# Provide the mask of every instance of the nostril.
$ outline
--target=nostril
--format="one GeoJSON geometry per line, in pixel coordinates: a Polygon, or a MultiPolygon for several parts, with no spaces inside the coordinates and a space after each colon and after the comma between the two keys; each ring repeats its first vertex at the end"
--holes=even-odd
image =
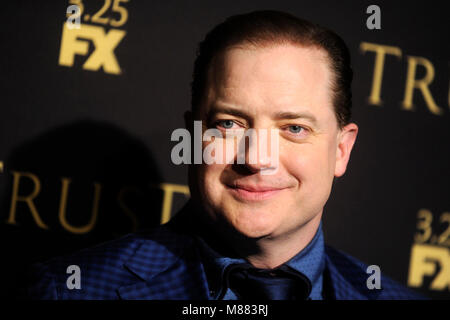
{"type": "Polygon", "coordinates": [[[245,163],[241,164],[233,163],[231,167],[233,171],[243,176],[246,176],[254,174],[259,172],[261,169],[255,167],[247,164],[245,163]]]}

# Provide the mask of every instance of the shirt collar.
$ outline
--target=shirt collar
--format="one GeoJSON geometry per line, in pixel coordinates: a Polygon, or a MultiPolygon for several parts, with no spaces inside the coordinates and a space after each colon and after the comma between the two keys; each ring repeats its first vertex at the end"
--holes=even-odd
{"type": "MultiPolygon", "coordinates": [[[[322,221],[317,230],[315,235],[308,245],[291,259],[284,264],[305,275],[312,283],[312,289],[311,296],[320,297],[322,288],[322,274],[325,267],[324,239],[322,229],[322,221]]],[[[248,262],[242,258],[232,258],[221,255],[210,247],[198,234],[196,238],[199,244],[201,258],[204,266],[210,292],[210,296],[215,300],[221,295],[222,291],[228,289],[223,287],[224,282],[223,279],[225,270],[229,265],[237,263],[243,263],[248,262]]]]}

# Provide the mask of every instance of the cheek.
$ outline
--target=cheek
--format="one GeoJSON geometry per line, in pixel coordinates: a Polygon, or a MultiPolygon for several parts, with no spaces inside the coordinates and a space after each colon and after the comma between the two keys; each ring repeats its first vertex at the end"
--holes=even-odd
{"type": "Polygon", "coordinates": [[[314,145],[310,144],[308,145],[297,145],[294,151],[291,147],[290,152],[284,155],[282,161],[286,170],[292,176],[301,184],[319,187],[328,185],[333,176],[335,163],[331,149],[328,145],[322,145],[318,144],[314,145]]]}
{"type": "Polygon", "coordinates": [[[215,199],[221,194],[223,187],[221,181],[221,175],[225,169],[225,165],[215,164],[203,164],[200,169],[201,173],[199,176],[199,183],[203,192],[208,199],[215,199]]]}

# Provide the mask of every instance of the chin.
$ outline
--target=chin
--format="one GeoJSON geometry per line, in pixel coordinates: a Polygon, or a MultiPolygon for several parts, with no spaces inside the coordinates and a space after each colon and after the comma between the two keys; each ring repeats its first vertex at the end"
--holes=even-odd
{"type": "Polygon", "coordinates": [[[235,216],[229,220],[233,228],[240,234],[248,238],[259,238],[271,235],[277,230],[278,221],[274,221],[273,216],[269,213],[265,214],[260,212],[256,212],[259,210],[243,210],[235,216]]]}

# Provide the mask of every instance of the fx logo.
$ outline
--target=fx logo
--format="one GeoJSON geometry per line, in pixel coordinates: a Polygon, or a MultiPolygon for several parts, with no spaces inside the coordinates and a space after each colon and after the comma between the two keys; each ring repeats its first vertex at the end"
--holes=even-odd
{"type": "Polygon", "coordinates": [[[69,267],[68,265],[66,272],[68,274],[72,274],[67,278],[66,282],[66,285],[69,290],[77,289],[81,289],[81,271],[79,266],[77,265],[70,265],[69,267]]]}
{"type": "Polygon", "coordinates": [[[414,244],[411,251],[410,266],[410,270],[408,280],[408,285],[412,287],[422,287],[425,277],[432,278],[432,281],[429,289],[434,290],[446,290],[450,289],[450,251],[448,248],[423,244],[414,244]]]}
{"type": "Polygon", "coordinates": [[[124,30],[111,29],[107,34],[103,27],[83,24],[81,24],[79,29],[73,27],[67,22],[63,24],[63,29],[59,60],[59,65],[72,67],[74,63],[74,58],[76,54],[84,56],[88,54],[90,42],[88,40],[92,41],[94,45],[94,50],[90,55],[83,65],[84,70],[98,71],[102,67],[104,72],[112,74],[120,74],[121,70],[114,53],[115,49],[126,34],[124,30]]]}

